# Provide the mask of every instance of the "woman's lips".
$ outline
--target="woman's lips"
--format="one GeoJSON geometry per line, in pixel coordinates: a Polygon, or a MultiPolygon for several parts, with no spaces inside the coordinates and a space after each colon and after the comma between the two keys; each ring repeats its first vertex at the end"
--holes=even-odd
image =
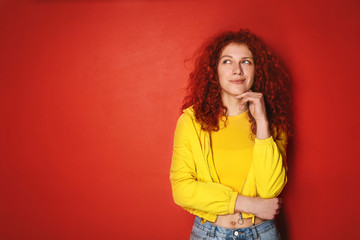
{"type": "Polygon", "coordinates": [[[245,79],[237,79],[235,80],[230,80],[231,83],[237,84],[241,84],[245,82],[245,79]]]}

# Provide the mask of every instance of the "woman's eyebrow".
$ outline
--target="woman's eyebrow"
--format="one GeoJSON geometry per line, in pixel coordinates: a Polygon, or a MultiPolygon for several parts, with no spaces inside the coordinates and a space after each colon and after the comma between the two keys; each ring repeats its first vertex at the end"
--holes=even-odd
{"type": "Polygon", "coordinates": [[[219,60],[225,57],[234,58],[232,56],[228,55],[224,55],[222,56],[221,56],[219,60]]]}
{"type": "MultiPolygon", "coordinates": [[[[225,57],[234,58],[232,56],[228,55],[224,55],[220,57],[219,60],[225,57]]],[[[243,57],[240,59],[252,59],[254,58],[250,56],[248,57],[243,57]]]]}

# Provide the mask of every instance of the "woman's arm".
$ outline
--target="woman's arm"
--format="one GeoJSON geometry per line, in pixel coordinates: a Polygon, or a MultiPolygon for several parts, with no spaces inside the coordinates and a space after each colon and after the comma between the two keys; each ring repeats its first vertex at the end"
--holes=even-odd
{"type": "Polygon", "coordinates": [[[240,195],[237,198],[235,205],[235,212],[248,213],[250,213],[260,218],[265,219],[274,219],[277,214],[279,213],[281,205],[281,199],[279,198],[273,198],[265,199],[258,197],[248,197],[240,195]]]}
{"type": "Polygon", "coordinates": [[[286,169],[285,163],[280,149],[284,149],[284,141],[279,140],[277,145],[272,136],[270,138],[261,140],[256,138],[253,153],[253,165],[256,184],[257,190],[258,195],[263,198],[270,198],[278,196],[281,192],[287,182],[286,169]],[[281,146],[279,148],[278,144],[281,146]]]}
{"type": "Polygon", "coordinates": [[[186,209],[195,209],[204,212],[216,215],[222,215],[234,213],[235,204],[238,194],[231,188],[219,183],[212,182],[210,176],[208,180],[203,181],[199,181],[198,174],[200,171],[204,176],[209,173],[205,157],[195,150],[193,148],[192,142],[199,141],[198,136],[196,135],[191,117],[187,114],[183,114],[179,119],[176,127],[174,139],[173,155],[170,172],[170,177],[174,199],[175,203],[186,209]]]}
{"type": "Polygon", "coordinates": [[[287,181],[285,162],[284,160],[287,141],[285,134],[277,136],[278,141],[276,143],[273,139],[270,132],[265,106],[263,94],[249,91],[236,97],[241,99],[240,107],[245,107],[248,102],[249,104],[249,110],[256,122],[256,137],[253,152],[253,164],[256,186],[258,195],[262,198],[272,198],[278,196],[281,192],[287,181]]]}

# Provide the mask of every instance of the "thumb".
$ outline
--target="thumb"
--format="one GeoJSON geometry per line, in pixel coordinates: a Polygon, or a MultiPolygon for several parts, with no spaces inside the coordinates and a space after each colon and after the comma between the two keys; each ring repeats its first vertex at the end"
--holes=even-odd
{"type": "Polygon", "coordinates": [[[239,107],[241,111],[245,111],[246,109],[246,104],[242,104],[244,105],[240,105],[240,107],[239,107]]]}

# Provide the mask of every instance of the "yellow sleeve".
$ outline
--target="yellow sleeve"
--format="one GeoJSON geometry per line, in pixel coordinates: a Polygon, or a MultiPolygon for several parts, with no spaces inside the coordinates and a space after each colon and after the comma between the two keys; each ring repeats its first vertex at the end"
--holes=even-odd
{"type": "Polygon", "coordinates": [[[170,177],[174,202],[190,212],[206,219],[214,221],[217,215],[231,214],[234,213],[234,209],[235,203],[238,193],[234,191],[230,188],[219,183],[211,182],[211,179],[207,179],[204,176],[200,177],[205,179],[199,179],[198,172],[209,172],[209,170],[205,168],[206,161],[205,156],[198,151],[194,151],[194,148],[201,147],[200,141],[197,136],[191,117],[184,113],[179,119],[176,127],[174,139],[173,155],[170,172],[170,177]]]}
{"type": "Polygon", "coordinates": [[[287,181],[286,170],[285,157],[287,140],[285,134],[281,134],[281,135],[277,137],[276,143],[272,137],[263,140],[255,139],[255,142],[253,152],[253,163],[256,186],[257,191],[258,195],[262,198],[270,198],[278,196],[281,192],[285,185],[287,181]]]}

